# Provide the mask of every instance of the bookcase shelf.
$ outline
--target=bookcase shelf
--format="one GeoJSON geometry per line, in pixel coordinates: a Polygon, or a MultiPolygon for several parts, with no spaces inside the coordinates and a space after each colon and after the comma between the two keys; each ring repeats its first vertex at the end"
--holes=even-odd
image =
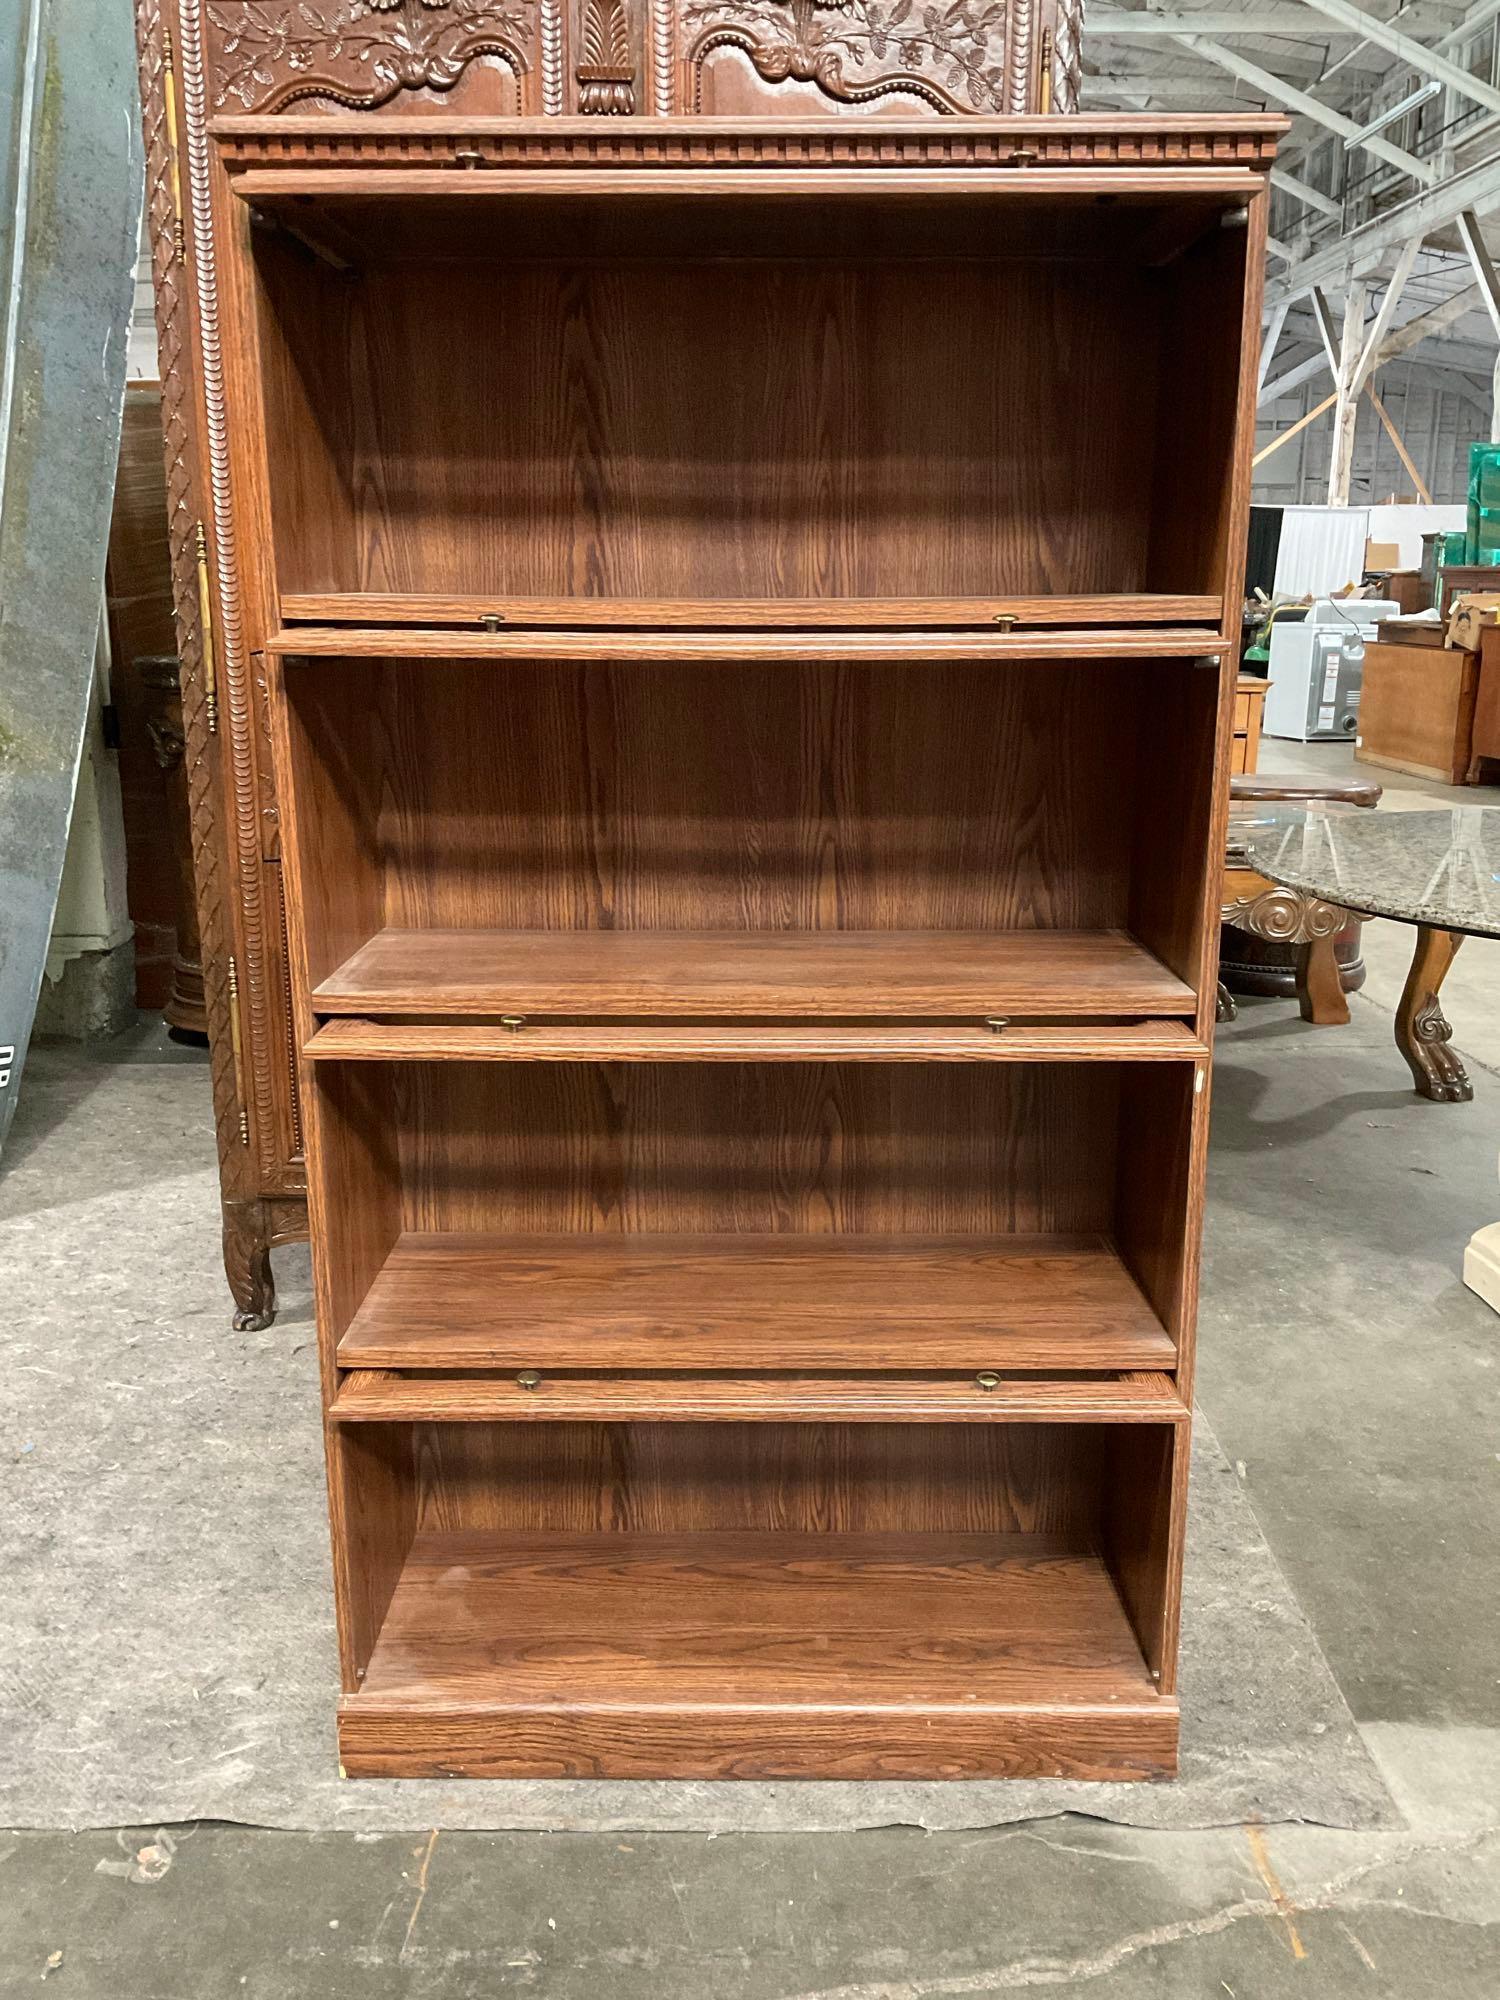
{"type": "Polygon", "coordinates": [[[1066,121],[867,121],[857,144],[816,125],[755,121],[727,157],[713,120],[464,121],[224,121],[216,143],[257,226],[237,229],[225,319],[254,362],[244,469],[265,526],[255,595],[272,721],[314,1229],[342,1671],[339,1752],[350,1775],[701,1777],[1161,1776],[1175,1768],[1177,1646],[1225,775],[1271,126],[1228,120],[1205,134],[1106,120],[1053,160],[1066,121]]]}
{"type": "Polygon", "coordinates": [[[1154,1682],[1103,1556],[1062,1536],[698,1531],[690,1534],[426,1533],[412,1542],[361,1687],[339,1707],[340,1759],[350,1776],[642,1776],[755,1778],[1006,1775],[1045,1767],[1060,1775],[1092,1776],[1102,1762],[1142,1778],[1171,1768],[1177,1705],[1154,1682]]]}
{"type": "Polygon", "coordinates": [[[284,595],[280,606],[287,627],[272,641],[277,650],[292,652],[428,651],[417,628],[431,628],[436,646],[457,647],[465,638],[508,640],[512,651],[525,645],[525,633],[574,630],[571,643],[597,654],[609,645],[677,647],[674,658],[732,646],[739,630],[763,633],[761,644],[797,650],[794,657],[848,657],[902,643],[931,657],[935,645],[1021,655],[1023,648],[1100,650],[1128,645],[1160,651],[1204,650],[1222,621],[1223,599],[1145,593],[982,598],[885,598],[634,599],[618,596],[536,598],[349,593],[284,595]],[[614,634],[610,640],[587,636],[590,629],[614,634]],[[366,628],[340,638],[342,627],[366,628]]]}
{"type": "Polygon", "coordinates": [[[668,624],[652,631],[618,619],[615,605],[600,605],[598,623],[586,624],[572,607],[558,607],[564,623],[490,630],[476,621],[472,626],[314,624],[282,626],[269,640],[267,650],[275,655],[305,658],[417,659],[432,662],[474,660],[503,665],[543,661],[744,664],[750,657],[759,663],[928,665],[934,662],[1133,660],[1213,656],[1230,645],[1215,624],[1182,627],[1163,624],[1002,627],[996,620],[950,631],[919,625],[883,627],[862,622],[854,606],[839,606],[839,621],[803,629],[767,622],[734,626],[668,624]]]}
{"type": "Polygon", "coordinates": [[[313,989],[312,1006],[319,1015],[499,1015],[778,1017],[1001,1015],[1020,1013],[1053,1016],[1193,1016],[1197,1005],[1192,989],[1125,932],[1032,930],[1001,932],[883,931],[524,931],[384,928],[313,989]]]}
{"type": "Polygon", "coordinates": [[[720,1372],[524,1371],[514,1375],[360,1367],[344,1374],[328,1415],[341,1424],[409,1423],[781,1423],[982,1424],[1054,1421],[1102,1426],[1186,1421],[1188,1414],[1169,1375],[1151,1370],[1109,1374],[918,1375],[894,1370],[855,1375],[784,1371],[752,1376],[720,1372]]]}
{"type": "Polygon", "coordinates": [[[755,1234],[516,1237],[406,1232],[397,1240],[337,1348],[340,1366],[403,1369],[522,1369],[802,1371],[1152,1370],[1175,1366],[1175,1346],[1114,1248],[1102,1238],[755,1234]]]}
{"type": "Polygon", "coordinates": [[[692,1062],[726,1064],[777,1062],[1016,1064],[1042,1062],[1181,1062],[1206,1059],[1208,1046],[1180,1023],[1158,1022],[1108,1026],[1011,1023],[1001,1031],[984,1025],[841,1023],[783,1025],[700,1023],[684,1025],[523,1022],[511,1028],[505,1024],[383,1022],[347,1018],[330,1021],[305,1043],[303,1054],[314,1061],[489,1063],[509,1065],[692,1062]]]}
{"type": "Polygon", "coordinates": [[[361,623],[429,617],[431,605],[539,625],[894,624],[1015,615],[1020,623],[1218,625],[1231,595],[1222,561],[1234,493],[1227,475],[1239,417],[1236,371],[1214,360],[1240,343],[1247,262],[1243,171],[1195,195],[1161,175],[1102,204],[1077,178],[1062,192],[1030,172],[907,178],[895,160],[850,188],[830,169],[808,183],[751,165],[717,182],[675,168],[654,197],[642,171],[590,178],[580,160],[556,187],[537,171],[452,172],[428,187],[409,173],[345,167],[299,191],[292,165],[244,170],[235,187],[272,226],[253,232],[276,578],[284,616],[329,621],[363,602],[384,608],[361,623]]]}

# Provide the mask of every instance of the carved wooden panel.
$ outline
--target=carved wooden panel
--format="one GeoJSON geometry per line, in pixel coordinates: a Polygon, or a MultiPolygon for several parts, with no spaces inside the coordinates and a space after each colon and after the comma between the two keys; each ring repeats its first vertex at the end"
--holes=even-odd
{"type": "MultiPolygon", "coordinates": [[[[811,84],[829,109],[886,107],[906,115],[923,107],[937,113],[1019,114],[1043,108],[1044,35],[1049,76],[1053,9],[1042,0],[676,0],[676,19],[668,24],[678,38],[684,102],[657,108],[702,113],[725,108],[719,76],[727,61],[746,64],[765,85],[811,84]]],[[[816,110],[816,98],[803,94],[798,111],[816,110]]]]}
{"type": "Polygon", "coordinates": [[[1076,108],[1083,0],[294,0],[182,0],[196,15],[207,82],[206,115],[282,112],[293,106],[337,114],[383,107],[503,115],[845,115],[863,112],[1001,115],[1076,108]]]}
{"type": "Polygon", "coordinates": [[[422,93],[446,96],[475,64],[505,78],[499,104],[487,107],[519,115],[534,108],[525,84],[538,68],[538,0],[205,0],[203,16],[210,112],[276,112],[294,104],[350,110],[369,109],[422,93]]]}

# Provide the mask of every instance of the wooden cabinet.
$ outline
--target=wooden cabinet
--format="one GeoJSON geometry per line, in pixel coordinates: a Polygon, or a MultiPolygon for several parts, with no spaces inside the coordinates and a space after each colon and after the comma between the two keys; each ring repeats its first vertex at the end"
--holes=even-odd
{"type": "Polygon", "coordinates": [[[1047,32],[1014,88],[1031,105],[1053,16],[976,14],[962,60],[831,12],[547,11],[532,46],[477,39],[479,11],[399,16],[445,63],[442,94],[357,116],[328,107],[344,56],[308,55],[284,94],[256,103],[253,36],[209,55],[240,78],[196,142],[214,258],[212,344],[197,278],[195,387],[223,444],[216,531],[204,579],[219,675],[234,667],[269,736],[225,745],[223,795],[245,805],[286,889],[288,1000],[305,1124],[343,1676],[339,1754],[350,1775],[826,1776],[1157,1775],[1175,1766],[1177,1629],[1218,894],[1235,683],[1225,619],[1241,564],[1267,174],[1280,120],[1039,120],[996,101],[1028,23],[1047,32]],[[833,116],[878,96],[880,119],[833,116]]]}
{"type": "Polygon", "coordinates": [[[1231,774],[1237,776],[1254,774],[1258,767],[1258,756],[1268,682],[1260,677],[1242,673],[1238,680],[1234,711],[1231,745],[1231,774]]]}
{"type": "MultiPolygon", "coordinates": [[[[234,282],[240,221],[227,193],[225,120],[271,116],[286,138],[362,127],[404,156],[433,137],[432,162],[467,168],[488,158],[489,138],[474,144],[475,120],[585,118],[594,147],[616,117],[713,120],[731,162],[736,130],[791,119],[825,132],[956,115],[962,122],[1076,109],[1083,0],[965,0],[919,23],[903,0],[876,0],[855,12],[804,0],[527,0],[302,0],[292,11],[274,0],[135,0],[148,163],[148,224],[157,290],[176,619],[182,663],[187,764],[223,1201],[225,1263],[240,1328],[264,1327],[275,1314],[269,1247],[307,1235],[306,1173],[291,1010],[277,784],[272,764],[262,646],[245,547],[263,531],[231,477],[240,357],[225,340],[226,291],[234,282]]],[[[1163,143],[1186,160],[1204,143],[1204,121],[1173,121],[1163,143]]],[[[313,491],[280,504],[311,509],[309,564],[327,551],[313,491]]],[[[462,362],[467,336],[459,326],[441,343],[462,362]]],[[[406,413],[421,428],[420,390],[406,413]]],[[[1011,126],[1020,155],[1034,142],[1011,126]]]]}
{"type": "Polygon", "coordinates": [[[1375,643],[1366,646],[1356,759],[1372,766],[1409,773],[1454,786],[1471,783],[1472,737],[1480,671],[1480,654],[1430,641],[1424,637],[1421,642],[1375,643]]]}

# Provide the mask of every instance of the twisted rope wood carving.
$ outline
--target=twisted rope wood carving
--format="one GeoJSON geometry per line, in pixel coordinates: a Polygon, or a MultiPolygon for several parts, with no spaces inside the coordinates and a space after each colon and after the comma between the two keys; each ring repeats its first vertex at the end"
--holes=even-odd
{"type": "Polygon", "coordinates": [[[1035,0],[1011,0],[1007,56],[1008,84],[1008,110],[1016,114],[1023,114],[1029,109],[1035,0]]]}
{"type": "Polygon", "coordinates": [[[1084,0],[1057,0],[1052,60],[1052,109],[1058,113],[1069,114],[1078,112],[1081,77],[1081,51],[1084,21],[1084,0]]]}
{"type": "Polygon", "coordinates": [[[192,845],[210,1048],[211,1084],[219,1151],[227,1183],[241,1182],[251,1157],[241,1141],[226,971],[232,936],[226,892],[218,766],[218,738],[210,732],[199,609],[195,541],[198,513],[189,371],[181,361],[190,338],[191,314],[178,247],[180,225],[167,123],[166,31],[159,0],[137,0],[138,54],[147,162],[147,223],[154,274],[173,597],[178,645],[192,845]]]}
{"type": "Polygon", "coordinates": [[[652,0],[650,19],[655,100],[654,108],[657,115],[669,115],[674,111],[676,61],[675,40],[676,21],[675,0],[652,0]]]}
{"type": "Polygon", "coordinates": [[[564,108],[564,90],[563,21],[561,0],[542,0],[539,34],[542,105],[545,115],[560,116],[564,108]]]}
{"type": "Polygon", "coordinates": [[[190,249],[195,280],[200,369],[206,429],[207,471],[229,754],[231,826],[244,957],[240,983],[248,1023],[250,1056],[242,1082],[253,1104],[251,1139],[259,1149],[262,1177],[274,1175],[274,1104],[268,1059],[272,1030],[266,987],[266,940],[260,846],[260,807],[250,737],[250,702],[236,560],[210,183],[200,0],[181,0],[179,19],[191,231],[190,249]]]}

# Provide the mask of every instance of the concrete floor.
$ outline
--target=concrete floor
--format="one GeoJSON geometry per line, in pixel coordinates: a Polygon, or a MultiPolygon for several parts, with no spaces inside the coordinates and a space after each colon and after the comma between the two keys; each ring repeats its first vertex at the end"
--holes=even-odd
{"type": "MultiPolygon", "coordinates": [[[[1200,1397],[1309,1616],[1407,1824],[1398,1832],[1356,1834],[1295,1825],[1161,1834],[1066,1817],[991,1832],[816,1835],[308,1835],[219,1825],[0,1835],[0,1996],[33,1992],[39,1981],[110,2000],[279,2000],[532,1994],[558,2000],[939,2000],[1033,1989],[1201,2000],[1358,1995],[1493,2000],[1500,1995],[1500,1653],[1495,1595],[1500,1456],[1493,1417],[1500,1321],[1457,1282],[1462,1241],[1500,1211],[1500,945],[1466,945],[1444,994],[1477,1090],[1473,1106],[1433,1107],[1414,1100],[1388,1034],[1412,933],[1379,923],[1366,930],[1370,979],[1348,1030],[1310,1030],[1282,1003],[1249,1003],[1223,1037],[1216,1099],[1200,1397]]],[[[1338,770],[1347,750],[1266,744],[1263,769],[1338,770]]],[[[1387,808],[1431,804],[1443,789],[1401,779],[1388,788],[1387,808]]],[[[94,1057],[150,1061],[159,1053],[147,1032],[94,1057]]]]}

